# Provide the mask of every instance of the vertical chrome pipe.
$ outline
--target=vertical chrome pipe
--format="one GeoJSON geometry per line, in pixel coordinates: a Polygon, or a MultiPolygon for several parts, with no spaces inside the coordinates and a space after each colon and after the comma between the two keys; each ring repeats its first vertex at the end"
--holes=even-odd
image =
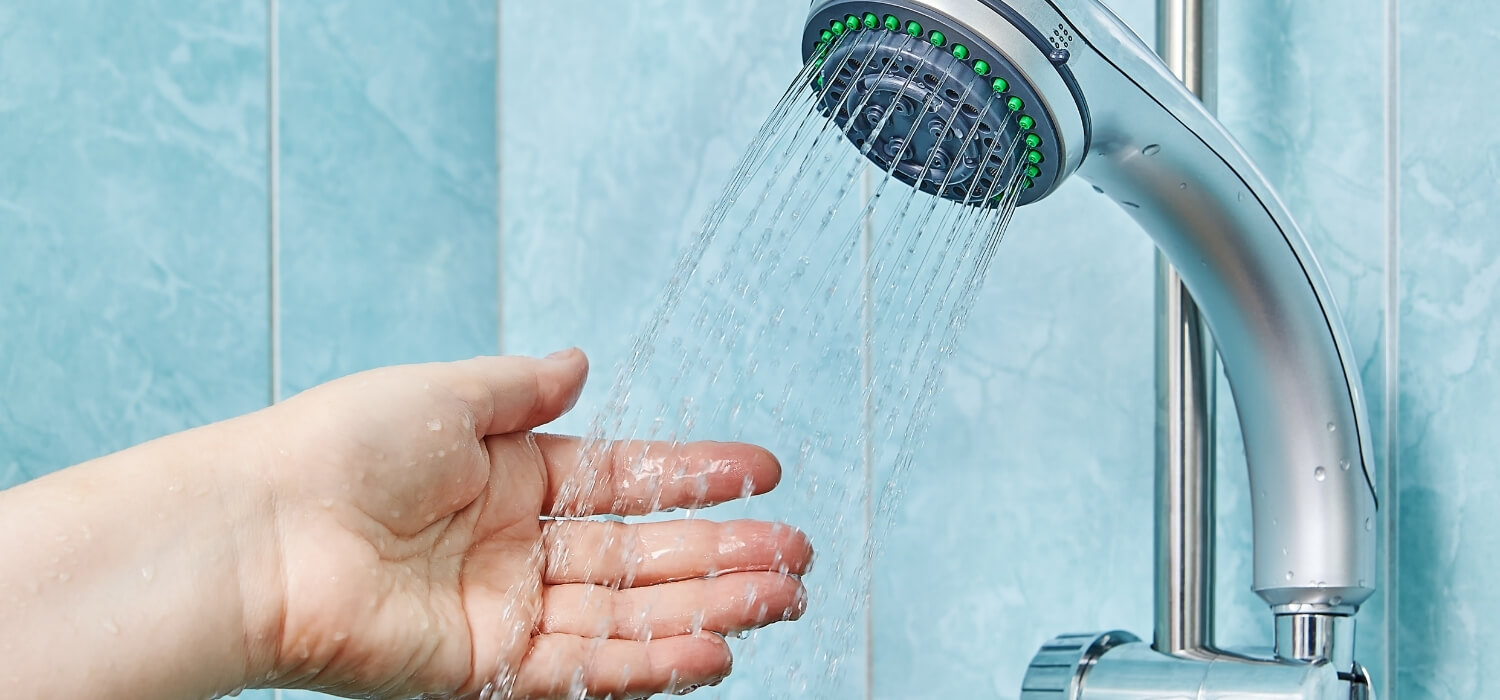
{"type": "MultiPolygon", "coordinates": [[[[1160,252],[1157,256],[1157,411],[1155,556],[1156,560],[1154,648],[1159,652],[1180,656],[1199,656],[1213,652],[1215,502],[1215,397],[1217,366],[1215,345],[1196,304],[1176,271],[1160,252]]],[[[1158,0],[1157,49],[1169,68],[1212,110],[1215,100],[1216,0],[1158,0]]]]}

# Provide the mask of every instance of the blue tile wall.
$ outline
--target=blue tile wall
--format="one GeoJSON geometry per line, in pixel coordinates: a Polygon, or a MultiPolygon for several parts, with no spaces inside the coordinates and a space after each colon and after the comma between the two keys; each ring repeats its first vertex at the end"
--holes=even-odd
{"type": "Polygon", "coordinates": [[[62,2],[0,8],[0,260],[0,367],[0,411],[0,488],[161,435],[258,408],[268,401],[266,194],[266,16],[263,2],[223,3],[210,7],[188,2],[163,2],[145,6],[62,2]]]}
{"type": "Polygon", "coordinates": [[[496,5],[480,0],[415,5],[392,0],[384,2],[287,2],[279,5],[279,201],[282,397],[354,371],[388,364],[457,359],[498,351],[498,206],[496,146],[496,5]]]}
{"type": "Polygon", "coordinates": [[[1484,671],[1493,659],[1494,621],[1500,618],[1500,591],[1494,584],[1500,547],[1500,474],[1495,465],[1500,448],[1500,285],[1500,239],[1495,222],[1500,212],[1500,139],[1492,116],[1498,102],[1484,79],[1500,59],[1500,7],[1486,3],[1404,3],[1400,7],[1400,251],[1401,255],[1398,587],[1397,688],[1404,699],[1490,697],[1500,692],[1500,681],[1484,671]]]}
{"type": "Polygon", "coordinates": [[[506,352],[537,354],[580,344],[595,360],[595,379],[580,405],[596,403],[644,322],[656,309],[657,298],[675,262],[742,153],[802,62],[795,49],[807,3],[793,0],[744,4],[728,22],[722,6],[687,0],[617,3],[600,0],[567,1],[502,3],[502,97],[504,260],[503,326],[506,352]],[[577,21],[606,15],[610,21],[577,21]]]}

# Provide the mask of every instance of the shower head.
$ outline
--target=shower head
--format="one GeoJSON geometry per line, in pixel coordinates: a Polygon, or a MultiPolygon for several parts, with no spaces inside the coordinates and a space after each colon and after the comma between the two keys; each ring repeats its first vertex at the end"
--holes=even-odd
{"type": "Polygon", "coordinates": [[[1243,150],[1147,46],[1097,0],[814,0],[804,32],[803,52],[816,67],[812,80],[820,106],[867,158],[906,184],[947,199],[978,206],[994,205],[993,191],[1011,191],[1021,206],[1046,198],[1075,172],[1136,219],[1180,272],[1217,340],[1245,436],[1255,535],[1255,589],[1277,614],[1351,615],[1373,592],[1376,573],[1375,499],[1363,394],[1342,323],[1318,264],[1287,210],[1243,150]]]}
{"type": "Polygon", "coordinates": [[[973,205],[994,206],[1008,183],[1014,180],[1022,206],[1045,197],[1077,167],[1090,136],[1081,94],[1066,63],[1070,53],[1027,25],[1006,20],[1015,13],[1003,4],[987,3],[965,23],[947,16],[938,5],[884,0],[847,0],[817,3],[806,25],[805,44],[809,58],[818,62],[815,80],[821,107],[872,162],[903,182],[940,197],[973,205]],[[1007,54],[999,47],[1019,41],[1032,49],[1020,55],[1007,54]]]}

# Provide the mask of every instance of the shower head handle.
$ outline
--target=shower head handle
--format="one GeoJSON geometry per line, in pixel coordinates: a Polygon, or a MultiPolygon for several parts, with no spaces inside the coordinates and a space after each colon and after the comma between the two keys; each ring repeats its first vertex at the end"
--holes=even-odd
{"type": "Polygon", "coordinates": [[[1245,438],[1254,526],[1254,588],[1278,613],[1351,611],[1373,593],[1376,571],[1375,521],[1377,505],[1362,385],[1341,318],[1322,271],[1290,213],[1247,154],[1150,49],[1104,7],[1093,0],[1051,3],[1011,3],[1055,10],[1074,38],[1061,42],[1071,55],[1070,66],[1092,109],[1092,144],[1077,173],[1119,204],[1145,228],[1178,271],[1202,309],[1217,342],[1245,438]]]}
{"type": "Polygon", "coordinates": [[[1374,592],[1376,500],[1363,392],[1344,327],[1322,271],[1287,209],[1241,147],[1138,37],[1097,0],[816,0],[804,39],[810,55],[829,17],[892,16],[903,29],[908,15],[966,41],[963,53],[978,57],[1026,89],[1027,111],[1052,140],[1049,163],[1022,205],[1050,195],[1075,172],[1136,219],[1177,269],[1197,301],[1218,344],[1239,415],[1248,459],[1254,533],[1254,589],[1278,613],[1351,614],[1374,592]]]}

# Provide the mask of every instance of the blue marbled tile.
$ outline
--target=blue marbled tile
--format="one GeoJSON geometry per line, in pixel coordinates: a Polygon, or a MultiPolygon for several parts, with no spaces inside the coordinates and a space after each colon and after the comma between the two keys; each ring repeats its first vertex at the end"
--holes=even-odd
{"type": "MultiPolygon", "coordinates": [[[[1017,697],[1028,662],[1046,640],[1063,633],[1123,628],[1149,638],[1152,576],[1152,469],[1154,449],[1154,250],[1148,238],[1119,208],[1081,182],[1072,182],[1045,201],[1018,211],[948,371],[924,451],[900,487],[905,490],[877,563],[872,603],[875,620],[874,697],[1017,697]]],[[[1142,1],[1111,5],[1150,42],[1154,24],[1154,4],[1142,1]]]]}
{"type": "Polygon", "coordinates": [[[924,450],[900,487],[905,491],[875,567],[875,697],[1017,697],[1027,663],[1043,642],[1060,633],[1121,628],[1149,635],[1151,588],[1151,517],[1154,410],[1152,386],[1152,246],[1143,234],[1117,207],[1079,182],[1018,213],[947,374],[924,450]]]}
{"type": "Polygon", "coordinates": [[[362,2],[284,3],[279,6],[280,301],[282,396],[357,370],[394,363],[456,359],[495,352],[498,341],[498,203],[496,151],[496,4],[476,1],[443,3],[362,2]]]}
{"type": "Polygon", "coordinates": [[[595,361],[595,381],[583,400],[585,407],[602,394],[638,331],[652,312],[682,248],[689,242],[743,152],[801,64],[797,49],[806,2],[787,0],[746,5],[728,22],[720,5],[682,0],[624,4],[578,0],[555,3],[506,3],[503,8],[503,103],[504,330],[506,351],[536,354],[580,344],[595,361]],[[568,27],[560,43],[552,38],[558,27],[568,27]],[[601,16],[610,21],[581,22],[577,19],[601,16]]]}
{"type": "Polygon", "coordinates": [[[0,251],[0,397],[0,488],[155,437],[253,410],[269,401],[266,151],[266,15],[264,2],[197,3],[172,1],[146,5],[69,2],[8,5],[0,9],[0,251]]]}
{"type": "Polygon", "coordinates": [[[1500,692],[1500,683],[1487,670],[1495,644],[1494,621],[1500,617],[1500,590],[1494,585],[1500,559],[1500,477],[1495,467],[1500,442],[1500,242],[1495,223],[1500,205],[1500,146],[1492,115],[1499,102],[1483,79],[1500,59],[1500,7],[1485,3],[1402,3],[1400,7],[1401,272],[1399,596],[1397,688],[1402,699],[1490,697],[1500,692]]]}
{"type": "MultiPolygon", "coordinates": [[[[1389,90],[1384,72],[1386,16],[1382,4],[1350,0],[1314,3],[1279,0],[1272,2],[1221,2],[1218,114],[1279,192],[1304,233],[1327,278],[1347,328],[1356,366],[1360,368],[1369,414],[1377,482],[1381,482],[1388,462],[1384,406],[1388,393],[1385,363],[1387,240],[1384,106],[1389,90]]],[[[1268,646],[1272,620],[1262,601],[1250,590],[1251,570],[1249,506],[1243,447],[1227,390],[1221,389],[1221,518],[1219,639],[1224,644],[1268,646]]],[[[1374,669],[1379,687],[1385,687],[1385,598],[1377,596],[1364,606],[1360,618],[1359,658],[1374,669]]]]}

